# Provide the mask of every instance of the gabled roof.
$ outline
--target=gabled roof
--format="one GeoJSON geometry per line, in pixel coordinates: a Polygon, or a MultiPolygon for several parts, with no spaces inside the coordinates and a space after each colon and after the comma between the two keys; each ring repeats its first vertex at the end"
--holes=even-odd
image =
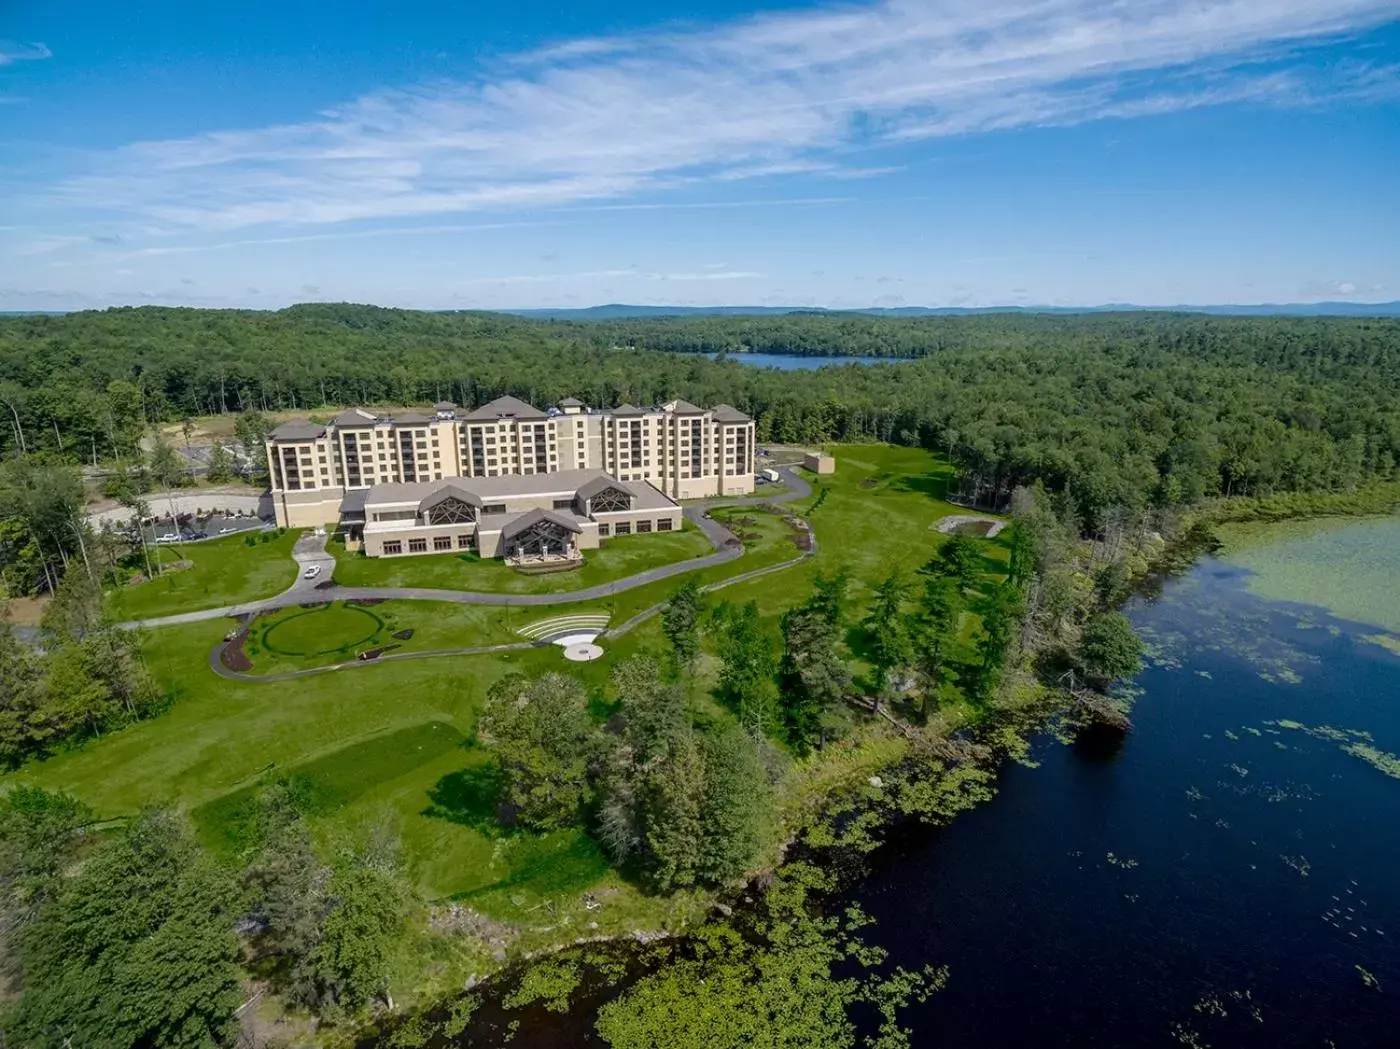
{"type": "Polygon", "coordinates": [[[451,498],[455,498],[478,509],[484,506],[482,499],[474,493],[458,485],[449,483],[443,485],[427,495],[419,502],[418,509],[421,513],[451,498]]]}
{"type": "Polygon", "coordinates": [[[704,410],[693,404],[681,399],[677,399],[662,406],[665,410],[674,414],[687,415],[695,415],[704,414],[704,410]]]}
{"type": "Polygon", "coordinates": [[[563,399],[558,402],[560,407],[584,407],[584,402],[577,398],[571,396],[563,399]]]}
{"type": "Polygon", "coordinates": [[[415,412],[407,412],[393,416],[393,422],[397,425],[421,425],[433,422],[434,420],[423,414],[415,412]]]}
{"type": "Polygon", "coordinates": [[[630,416],[647,415],[647,410],[628,403],[625,403],[611,410],[610,414],[617,416],[630,416]]]}
{"type": "Polygon", "coordinates": [[[433,406],[435,410],[445,410],[454,409],[457,405],[453,402],[444,400],[437,402],[433,406]]]}
{"type": "Polygon", "coordinates": [[[587,501],[601,492],[612,489],[627,495],[635,502],[634,493],[620,482],[607,475],[603,475],[586,482],[578,487],[575,494],[576,498],[582,501],[587,501]]]}
{"type": "Polygon", "coordinates": [[[270,438],[275,441],[303,441],[317,439],[325,435],[326,429],[323,425],[317,424],[304,419],[294,419],[283,423],[271,432],[270,438]]]}
{"type": "Polygon", "coordinates": [[[549,510],[537,508],[524,513],[502,529],[501,538],[503,542],[524,530],[541,521],[548,521],[556,524],[576,534],[581,533],[582,529],[575,521],[549,510]]]}
{"type": "Polygon", "coordinates": [[[378,420],[374,415],[360,408],[353,408],[340,413],[333,418],[332,422],[339,428],[373,427],[378,420]]]}
{"type": "Polygon", "coordinates": [[[752,421],[750,416],[727,404],[718,404],[711,409],[714,418],[720,422],[747,422],[752,421]]]}
{"type": "Polygon", "coordinates": [[[491,401],[467,414],[465,418],[470,421],[491,421],[499,418],[536,419],[542,420],[548,417],[545,413],[524,401],[512,396],[503,396],[491,401]]]}

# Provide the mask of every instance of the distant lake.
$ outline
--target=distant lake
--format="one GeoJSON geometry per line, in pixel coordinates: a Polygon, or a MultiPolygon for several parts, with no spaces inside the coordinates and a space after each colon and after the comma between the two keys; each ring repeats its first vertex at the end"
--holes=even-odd
{"type": "MultiPolygon", "coordinates": [[[[729,360],[751,366],[773,368],[779,370],[810,370],[828,366],[854,364],[867,365],[881,363],[900,363],[915,359],[865,356],[803,356],[788,354],[747,353],[728,354],[729,360]]],[[[718,353],[707,353],[708,358],[716,358],[718,353]]]]}

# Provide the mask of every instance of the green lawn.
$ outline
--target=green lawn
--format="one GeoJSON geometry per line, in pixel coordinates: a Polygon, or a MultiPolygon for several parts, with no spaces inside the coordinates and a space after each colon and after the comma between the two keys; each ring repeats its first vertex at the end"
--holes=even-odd
{"type": "Polygon", "coordinates": [[[144,582],[123,586],[109,592],[108,609],[117,620],[141,619],[245,602],[275,595],[290,586],[296,579],[298,569],[291,555],[298,533],[289,531],[281,535],[272,534],[268,542],[247,546],[242,535],[194,543],[151,547],[151,554],[167,565],[179,561],[191,561],[190,567],[170,570],[144,582]]]}
{"type": "Polygon", "coordinates": [[[394,645],[396,654],[443,649],[476,647],[522,641],[512,630],[536,619],[535,610],[422,601],[387,601],[370,607],[339,602],[313,609],[294,607],[265,614],[256,619],[243,648],[254,665],[251,673],[263,675],[345,662],[356,658],[360,651],[394,645]],[[412,629],[410,639],[393,638],[394,633],[412,629]]]}
{"type": "MultiPolygon", "coordinates": [[[[505,673],[562,670],[577,674],[599,698],[615,663],[638,651],[660,651],[664,643],[656,618],[605,646],[606,654],[594,664],[568,665],[557,648],[382,663],[277,683],[229,681],[211,673],[207,654],[230,628],[227,619],[148,630],[145,643],[152,672],[176,694],[171,712],[3,778],[73,792],[106,817],[131,813],[144,805],[170,801],[193,812],[205,840],[227,851],[236,847],[248,789],[269,776],[293,774],[313,789],[316,833],[326,836],[385,807],[400,820],[405,854],[418,887],[429,897],[459,896],[489,915],[547,925],[539,906],[547,901],[580,924],[597,919],[602,933],[645,924],[682,903],[644,898],[610,871],[591,839],[579,829],[544,836],[502,831],[490,811],[492,769],[484,753],[471,742],[487,688],[505,673]],[[619,890],[596,915],[581,910],[579,891],[603,886],[619,890]]],[[[817,558],[716,593],[717,600],[757,600],[775,635],[780,612],[809,596],[813,572],[843,565],[850,571],[852,620],[863,616],[871,582],[895,565],[913,574],[945,539],[929,525],[957,509],[939,499],[945,467],[921,450],[856,446],[835,449],[838,473],[821,481],[829,493],[810,517],[821,547],[817,558]]],[[[408,627],[415,631],[404,651],[471,646],[514,640],[519,627],[547,618],[581,612],[610,612],[615,623],[663,599],[680,581],[674,577],[600,602],[513,609],[417,601],[386,602],[358,612],[337,604],[316,612],[293,608],[270,618],[254,635],[290,653],[250,652],[258,672],[338,662],[340,649],[408,627]]],[[[735,507],[715,515],[752,520],[736,526],[751,534],[742,558],[695,573],[705,583],[792,558],[797,552],[781,516],[735,507]]],[[[280,549],[272,543],[249,550],[240,543],[223,548],[230,565],[280,549]]],[[[189,550],[204,565],[220,544],[200,544],[189,550]]],[[[1004,543],[987,543],[989,557],[1005,559],[1004,543]]],[[[642,536],[635,546],[669,537],[642,536]]]]}
{"type": "Polygon", "coordinates": [[[599,549],[584,552],[584,564],[570,571],[533,576],[519,572],[497,559],[483,559],[469,553],[436,554],[372,559],[358,553],[348,553],[339,542],[329,546],[336,558],[335,580],[343,586],[422,587],[493,593],[560,593],[604,584],[650,568],[709,554],[714,550],[702,532],[687,522],[679,532],[636,535],[607,539],[599,549]]]}

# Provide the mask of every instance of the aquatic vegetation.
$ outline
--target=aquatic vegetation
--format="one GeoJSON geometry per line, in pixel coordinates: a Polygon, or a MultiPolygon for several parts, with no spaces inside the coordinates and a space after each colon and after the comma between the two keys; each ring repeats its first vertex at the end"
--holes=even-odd
{"type": "Polygon", "coordinates": [[[1246,583],[1250,592],[1270,600],[1300,602],[1322,607],[1339,617],[1400,632],[1400,593],[1392,583],[1400,572],[1400,516],[1359,519],[1338,518],[1290,522],[1267,526],[1223,526],[1218,530],[1227,562],[1250,570],[1246,583]]]}
{"type": "Polygon", "coordinates": [[[1364,985],[1368,988],[1379,991],[1381,985],[1375,976],[1360,964],[1356,964],[1355,968],[1360,976],[1364,985]]]}
{"type": "Polygon", "coordinates": [[[1306,857],[1300,856],[1295,857],[1284,855],[1280,855],[1280,860],[1291,869],[1298,873],[1300,877],[1305,879],[1309,876],[1311,869],[1311,865],[1306,857]]]}
{"type": "Polygon", "coordinates": [[[560,1013],[567,1012],[570,997],[578,985],[581,977],[581,969],[577,960],[548,960],[535,963],[526,968],[518,985],[514,990],[502,998],[502,1003],[506,1008],[516,1009],[540,1001],[547,1010],[560,1013]]]}
{"type": "Polygon", "coordinates": [[[1400,780],[1400,758],[1393,754],[1383,751],[1364,743],[1350,743],[1342,746],[1342,750],[1365,761],[1385,774],[1400,780]]]}
{"type": "Polygon", "coordinates": [[[1127,870],[1138,868],[1139,864],[1137,860],[1125,857],[1119,857],[1111,851],[1106,854],[1106,860],[1110,865],[1127,870]]]}
{"type": "Polygon", "coordinates": [[[1382,647],[1395,654],[1400,656],[1400,637],[1390,634],[1374,634],[1362,636],[1361,640],[1382,647]]]}

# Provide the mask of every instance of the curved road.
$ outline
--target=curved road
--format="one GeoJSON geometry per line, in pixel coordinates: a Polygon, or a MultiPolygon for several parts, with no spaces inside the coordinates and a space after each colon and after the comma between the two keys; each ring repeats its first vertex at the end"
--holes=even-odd
{"type": "MultiPolygon", "coordinates": [[[[685,506],[683,515],[699,527],[715,547],[713,554],[652,568],[609,583],[576,590],[543,594],[513,594],[458,591],[431,588],[355,587],[316,589],[300,576],[289,590],[273,597],[240,604],[122,623],[123,628],[139,628],[182,624],[278,609],[315,601],[350,600],[428,600],[471,605],[518,606],[545,606],[597,600],[660,580],[734,560],[742,555],[742,547],[725,545],[733,536],[722,524],[705,516],[706,510],[737,505],[785,504],[811,496],[811,484],[785,467],[779,471],[790,491],[779,496],[715,497],[685,506]]],[[[308,535],[298,542],[294,553],[300,569],[304,564],[332,562],[329,554],[308,535]]],[[[814,533],[812,549],[789,561],[713,584],[705,589],[713,589],[792,565],[815,552],[816,546],[814,533]]],[[[656,606],[608,633],[617,635],[654,613],[656,606]]]]}

